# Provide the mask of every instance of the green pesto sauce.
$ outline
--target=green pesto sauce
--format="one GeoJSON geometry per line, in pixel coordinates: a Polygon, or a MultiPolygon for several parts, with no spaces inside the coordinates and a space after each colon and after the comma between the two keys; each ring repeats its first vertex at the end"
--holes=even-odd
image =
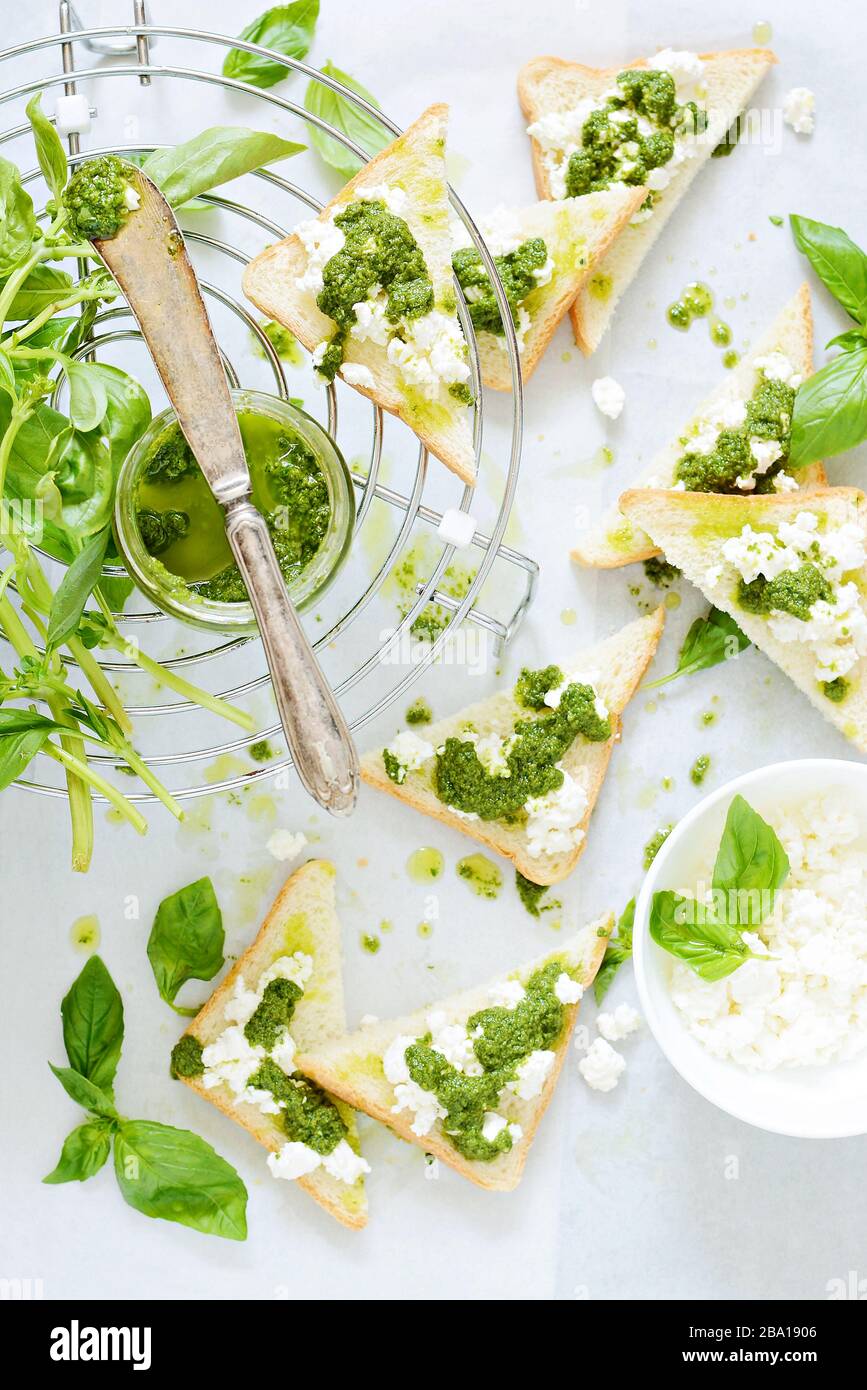
{"type": "Polygon", "coordinates": [[[279,976],[267,984],[262,998],[244,1028],[244,1035],[251,1046],[261,1046],[267,1053],[272,1050],[283,1032],[290,1024],[297,1002],[302,996],[303,991],[294,981],[279,976]]]}
{"type": "MultiPolygon", "coordinates": [[[[479,251],[474,246],[457,250],[452,256],[452,264],[459,283],[467,299],[470,317],[476,330],[485,331],[502,336],[505,330],[493,286],[484,268],[479,251]]],[[[534,273],[544,267],[548,258],[547,245],[542,237],[534,237],[525,241],[512,252],[493,258],[507,298],[514,326],[518,327],[518,311],[523,302],[539,285],[534,273]]]]}
{"type": "Polygon", "coordinates": [[[465,880],[478,896],[490,899],[497,898],[502,887],[503,880],[501,872],[497,865],[481,853],[476,853],[459,860],[456,866],[458,875],[465,880]]]}
{"type": "Polygon", "coordinates": [[[522,668],[515,689],[515,697],[518,703],[528,709],[539,710],[545,708],[545,697],[547,693],[561,685],[565,679],[564,674],[557,665],[552,664],[538,670],[522,668]]]}
{"type": "Polygon", "coordinates": [[[205,1069],[202,1057],[203,1048],[201,1042],[193,1035],[189,1033],[183,1035],[172,1050],[170,1068],[171,1076],[176,1079],[194,1077],[202,1074],[205,1069]]]}
{"type": "Polygon", "coordinates": [[[473,1039],[473,1050],[484,1070],[481,1076],[469,1076],[457,1069],[430,1046],[430,1035],[407,1047],[405,1057],[411,1080],[435,1095],[447,1113],[442,1123],[445,1133],[458,1152],[470,1160],[490,1161],[512,1148],[512,1136],[505,1127],[493,1141],[486,1140],[482,1133],[485,1112],[496,1110],[502,1090],[516,1075],[518,1067],[533,1051],[554,1048],[565,1024],[565,1008],[554,992],[555,982],[565,967],[556,959],[535,972],[525,985],[526,995],[513,1010],[494,1006],[479,1011],[467,1020],[467,1031],[471,1036],[480,1029],[479,1036],[473,1039]]]}
{"type": "Polygon", "coordinates": [[[346,338],[357,320],[354,305],[366,299],[374,286],[379,285],[387,292],[387,318],[393,323],[422,316],[434,308],[434,290],[421,249],[407,223],[387,209],[383,200],[370,199],[350,203],[333,221],[344,234],[345,244],[326,264],[323,270],[323,287],[317,298],[318,308],[338,325],[318,370],[327,381],[333,381],[343,361],[346,338]]]}
{"type": "Polygon", "coordinates": [[[657,587],[668,588],[681,577],[681,571],[675,566],[671,564],[662,556],[648,558],[644,563],[644,569],[647,579],[657,587]]]}
{"type": "Polygon", "coordinates": [[[703,783],[711,764],[710,755],[704,754],[698,757],[694,763],[690,771],[690,779],[697,787],[703,783]]]}
{"type": "Polygon", "coordinates": [[[275,756],[275,752],[268,740],[264,739],[256,742],[249,747],[248,751],[249,755],[254,761],[263,763],[269,761],[275,756]]]}
{"type": "Polygon", "coordinates": [[[563,772],[556,766],[579,735],[593,742],[604,742],[612,735],[609,718],[601,719],[595,709],[595,694],[591,686],[573,683],[564,691],[558,708],[534,719],[517,721],[514,726],[514,742],[506,757],[508,775],[490,775],[482,764],[472,743],[451,736],[436,756],[435,789],[441,801],[466,813],[474,813],[484,820],[515,818],[531,797],[541,796],[563,786],[563,772]]]}
{"type": "Polygon", "coordinates": [[[125,202],[127,188],[133,186],[134,167],[114,155],[109,154],[85,161],[72,175],[62,195],[62,201],[69,214],[68,228],[74,236],[83,240],[109,239],[117,235],[131,213],[125,202]]]}
{"type": "MultiPolygon", "coordinates": [[[[605,189],[616,180],[636,187],[645,183],[650,170],[666,165],[673,157],[676,135],[699,133],[707,127],[707,114],[693,102],[682,105],[677,102],[674,79],[667,72],[656,70],[626,70],[619,74],[616,81],[619,92],[589,114],[582,128],[581,147],[570,156],[566,171],[566,193],[571,197],[605,189]],[[653,127],[652,133],[641,133],[638,117],[644,117],[653,127]],[[625,119],[612,119],[612,113],[628,112],[625,119]]],[[[650,192],[643,206],[652,207],[656,196],[650,192]]]]}
{"type": "Polygon", "coordinates": [[[363,950],[372,955],[377,954],[381,948],[381,939],[373,935],[365,933],[361,935],[360,941],[363,950]]]}
{"type": "Polygon", "coordinates": [[[423,725],[431,722],[433,717],[430,707],[421,696],[406,710],[405,718],[408,725],[423,725]]]}
{"type": "Polygon", "coordinates": [[[834,680],[822,683],[822,690],[824,695],[831,701],[838,704],[845,700],[851,689],[850,682],[843,677],[837,677],[834,680]]]}
{"type": "Polygon", "coordinates": [[[643,858],[643,865],[645,870],[649,869],[660,849],[674,828],[672,824],[667,825],[669,826],[662,827],[654,834],[644,847],[643,858]]]}
{"type": "MultiPolygon", "coordinates": [[[[279,358],[295,366],[301,365],[304,360],[304,354],[296,339],[285,326],[272,320],[260,323],[259,327],[270,343],[279,358]]],[[[258,356],[266,356],[259,340],[255,339],[255,345],[258,356]]]]}
{"type": "Polygon", "coordinates": [[[783,453],[764,473],[756,476],[755,494],[774,492],[773,477],[786,467],[789,455],[791,424],[796,391],[780,381],[761,379],[747,405],[744,423],[738,429],[721,429],[711,453],[706,455],[689,451],[688,444],[675,469],[675,479],[684,483],[688,491],[726,493],[738,493],[736,478],[750,476],[757,466],[750,448],[750,438],[756,437],[762,440],[779,440],[783,453]]]}
{"type": "Polygon", "coordinates": [[[808,621],[812,607],[819,600],[830,601],[833,597],[833,588],[817,566],[808,560],[795,571],[785,571],[771,581],[761,576],[750,582],[741,579],[736,599],[741,607],[753,614],[766,615],[774,611],[784,612],[802,621],[808,621]]]}
{"type": "MultiPolygon", "coordinates": [[[[136,493],[136,519],[145,548],[168,572],[204,598],[231,603],[247,602],[247,593],[226,539],[223,509],[214,497],[176,421],[160,435],[144,462],[136,493]]],[[[329,528],[331,509],[327,482],[317,457],[304,439],[276,420],[252,411],[239,411],[238,420],[251,477],[253,502],[265,516],[283,577],[290,583],[297,578],[318,553],[329,528]]]]}
{"type": "Polygon", "coordinates": [[[346,1136],[347,1128],[335,1105],[323,1090],[314,1083],[299,1075],[289,1076],[270,1058],[265,1058],[255,1073],[249,1077],[247,1084],[251,1087],[269,1091],[282,1108],[278,1119],[290,1141],[304,1143],[321,1155],[329,1155],[346,1136]]]}
{"type": "Polygon", "coordinates": [[[410,877],[416,882],[425,883],[438,878],[442,875],[444,868],[444,857],[441,851],[434,847],[422,847],[411,854],[407,862],[407,870],[410,877]]]}
{"type": "Polygon", "coordinates": [[[556,910],[562,906],[561,900],[556,900],[542,906],[542,899],[549,891],[549,886],[537,884],[525,877],[517,868],[515,874],[515,882],[518,895],[528,913],[534,917],[539,918],[542,912],[556,910]]]}

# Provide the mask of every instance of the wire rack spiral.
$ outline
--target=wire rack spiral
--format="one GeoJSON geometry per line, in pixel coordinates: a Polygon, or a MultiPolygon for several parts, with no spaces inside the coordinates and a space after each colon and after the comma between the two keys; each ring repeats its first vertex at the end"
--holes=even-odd
{"type": "MultiPolygon", "coordinates": [[[[353,730],[357,731],[402,697],[430,664],[444,660],[462,636],[494,643],[495,651],[510,640],[533,599],[538,573],[537,563],[504,541],[517,482],[521,448],[522,400],[518,350],[507,303],[488,250],[460,199],[450,190],[452,210],[464,223],[494,284],[504,324],[513,389],[510,401],[500,398],[489,432],[495,442],[482,452],[490,406],[481,392],[477,343],[458,285],[459,314],[469,346],[475,404],[475,452],[493,481],[485,492],[462,485],[429,457],[410,432],[342,384],[305,398],[305,409],[320,417],[349,460],[358,507],[351,559],[314,615],[305,615],[305,626],[353,730]],[[445,509],[470,512],[477,527],[470,546],[459,553],[437,533],[445,509]],[[438,620],[427,641],[414,635],[433,604],[438,620]]],[[[259,726],[255,733],[226,737],[229,725],[190,702],[165,696],[133,661],[96,652],[102,667],[122,693],[142,756],[179,799],[238,789],[292,767],[285,752],[262,766],[243,756],[258,741],[281,738],[259,640],[198,634],[135,599],[116,621],[165,666],[253,713],[259,726]]],[[[0,52],[1,71],[44,54],[59,58],[57,71],[32,76],[0,91],[0,106],[27,101],[33,93],[107,92],[111,107],[122,79],[128,103],[131,88],[149,88],[150,117],[171,84],[194,83],[250,110],[288,116],[317,127],[364,162],[365,152],[342,132],[277,91],[259,89],[203,67],[153,62],[153,49],[166,38],[219,56],[234,47],[272,59],[306,80],[323,83],[379,121],[392,138],[401,130],[358,95],[312,67],[226,35],[147,22],[144,0],[133,0],[133,24],[83,28],[70,2],[60,0],[59,31],[0,52]],[[81,66],[75,61],[82,48],[103,58],[96,66],[81,66]]],[[[272,169],[262,169],[240,181],[256,192],[254,205],[212,192],[199,200],[208,209],[184,215],[184,235],[199,272],[231,386],[271,390],[283,398],[297,397],[301,366],[289,370],[240,292],[242,267],[264,244],[283,238],[302,218],[317,214],[324,200],[272,169]],[[234,230],[225,236],[215,234],[214,217],[234,230]]],[[[99,313],[78,355],[112,361],[131,351],[134,365],[118,362],[144,381],[150,366],[131,314],[121,301],[99,313]]],[[[96,154],[145,155],[172,142],[143,140],[138,115],[123,118],[131,138],[96,142],[82,153],[78,134],[68,136],[70,167],[96,154]]],[[[45,796],[67,796],[55,764],[40,757],[18,785],[45,796]]],[[[30,137],[28,124],[0,130],[0,149],[30,137]]],[[[201,101],[193,107],[197,130],[216,122],[201,101]]],[[[154,795],[122,786],[130,801],[151,802],[154,795]]],[[[93,755],[104,776],[113,773],[110,754],[93,755]]],[[[26,185],[42,180],[38,168],[21,170],[26,185]]]]}

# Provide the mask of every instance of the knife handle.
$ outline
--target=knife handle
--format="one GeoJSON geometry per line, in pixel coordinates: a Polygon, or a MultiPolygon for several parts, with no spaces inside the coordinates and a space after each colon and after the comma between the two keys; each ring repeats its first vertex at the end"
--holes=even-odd
{"type": "Polygon", "coordinates": [[[303,785],[318,802],[334,815],[350,815],[356,802],[359,771],[358,757],[346,722],[325,679],[288,594],[264,517],[248,499],[230,503],[226,515],[226,535],[245,584],[259,629],[290,754],[303,785]]]}

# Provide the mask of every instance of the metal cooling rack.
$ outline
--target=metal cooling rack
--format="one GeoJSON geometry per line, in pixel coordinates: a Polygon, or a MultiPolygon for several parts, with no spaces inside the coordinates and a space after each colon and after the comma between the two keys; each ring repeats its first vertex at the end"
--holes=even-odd
{"type": "MultiPolygon", "coordinates": [[[[522,396],[518,351],[508,306],[489,253],[461,200],[450,190],[451,207],[464,223],[494,285],[503,318],[512,377],[511,421],[502,427],[496,457],[505,462],[484,530],[479,524],[469,550],[457,552],[436,535],[444,509],[438,494],[446,487],[461,488],[401,425],[393,425],[373,406],[368,462],[352,461],[358,514],[352,554],[365,547],[375,509],[393,525],[370,576],[339,575],[326,622],[313,643],[355,732],[393,703],[468,630],[489,640],[498,652],[512,637],[532,601],[538,575],[538,564],[503,541],[516,489],[521,450],[522,396]],[[405,556],[420,540],[433,555],[427,578],[414,584],[414,597],[391,625],[382,625],[382,602],[405,556]],[[446,616],[435,641],[421,644],[412,639],[412,625],[430,602],[446,616]],[[454,562],[478,565],[465,591],[450,589],[446,579],[454,562]],[[508,610],[497,617],[480,603],[482,588],[489,594],[507,593],[508,610]],[[383,453],[386,427],[400,446],[398,461],[383,453]]],[[[133,0],[133,24],[83,28],[70,0],[60,0],[59,31],[0,52],[2,69],[42,54],[58,58],[58,69],[0,90],[0,106],[25,101],[35,92],[72,94],[122,80],[150,89],[153,104],[164,83],[196,83],[200,90],[262,103],[270,110],[318,127],[364,161],[366,153],[340,131],[273,89],[261,90],[202,67],[152,61],[159,39],[183,41],[212,58],[233,47],[268,57],[304,78],[324,84],[378,120],[391,137],[402,133],[389,119],[355,93],[315,69],[252,44],[209,31],[149,24],[144,0],[133,0]],[[106,60],[87,67],[75,63],[81,48],[106,60]]],[[[282,738],[279,723],[267,716],[254,734],[226,738],[230,725],[179,699],[165,700],[132,661],[100,655],[100,665],[120,685],[142,754],[179,799],[242,788],[292,767],[288,756],[238,772],[233,761],[257,740],[282,738]],[[195,765],[222,759],[232,766],[211,780],[190,780],[195,765]],[[191,746],[191,717],[215,732],[199,746],[191,746]]],[[[144,634],[143,646],[166,665],[229,700],[253,709],[267,703],[269,679],[258,639],[203,639],[157,611],[141,609],[116,616],[129,637],[144,634]]],[[[192,255],[216,259],[232,273],[231,290],[199,271],[212,314],[225,311],[257,344],[271,381],[265,387],[286,398],[293,394],[286,370],[252,311],[238,298],[240,275],[251,254],[186,216],[184,231],[192,255]]],[[[215,193],[202,198],[219,216],[275,242],[323,205],[317,196],[268,168],[245,178],[257,180],[255,207],[215,193]],[[263,209],[271,197],[280,203],[280,218],[263,209]]],[[[127,307],[120,302],[100,313],[80,354],[91,358],[141,338],[127,307]]],[[[474,437],[477,461],[482,459],[484,408],[476,340],[460,289],[456,284],[461,321],[470,349],[475,406],[474,437]]],[[[83,152],[78,134],[68,136],[70,165],[99,153],[146,154],[166,143],[140,140],[137,125],[134,140],[95,144],[83,152]]],[[[42,757],[18,785],[41,795],[64,797],[65,785],[49,780],[57,765],[42,757]]],[[[337,393],[333,385],[323,394],[328,432],[342,444],[337,393]]],[[[465,486],[448,504],[478,517],[479,493],[465,486]]],[[[231,354],[223,348],[225,368],[232,386],[249,386],[231,354]]],[[[30,134],[24,122],[0,132],[0,148],[30,134]]],[[[198,129],[226,118],[197,100],[198,129]]],[[[153,802],[153,794],[128,790],[124,778],[123,790],[133,802],[153,802]]],[[[109,755],[90,755],[105,776],[112,771],[109,755]]],[[[42,180],[38,168],[22,172],[25,184],[42,180]]]]}

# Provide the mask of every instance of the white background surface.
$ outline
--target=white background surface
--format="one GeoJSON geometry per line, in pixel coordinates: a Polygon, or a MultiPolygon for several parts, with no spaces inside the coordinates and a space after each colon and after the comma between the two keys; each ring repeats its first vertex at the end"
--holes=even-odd
{"type": "MultiPolygon", "coordinates": [[[[4,961],[0,979],[0,1102],[4,1119],[0,1276],[42,1278],[47,1297],[364,1298],[823,1298],[829,1281],[864,1266],[863,1171],[867,1141],[803,1142],[770,1136],[726,1118],[685,1087],[645,1031],[624,1045],[629,1070],[614,1094],[591,1094],[578,1076],[573,1053],[516,1194],[486,1195],[446,1170],[438,1184],[424,1181],[422,1154],[366,1124],[371,1220],[364,1234],[346,1233],[295,1188],[272,1181],[252,1140],[167,1077],[167,1059],[178,1021],[157,998],[143,948],[159,898],[205,872],[214,876],[233,950],[246,945],[282,876],[247,809],[221,801],[206,811],[211,833],[176,827],[156,813],[144,842],[97,814],[98,846],[88,878],[68,873],[65,808],[9,791],[0,800],[4,961]],[[117,1088],[122,1111],[194,1128],[235,1164],[249,1186],[249,1240],[241,1246],[143,1218],[123,1204],[109,1169],[84,1186],[41,1187],[78,1115],[45,1065],[63,1060],[58,1005],[83,960],[68,939],[73,919],[92,911],[101,919],[101,954],[124,995],[127,1029],[117,1088]],[[129,894],[140,900],[139,921],[123,914],[129,894]]],[[[770,225],[768,215],[799,211],[843,226],[864,245],[867,223],[855,191],[863,159],[859,6],[729,0],[712,7],[662,0],[653,6],[555,0],[446,0],[411,11],[402,0],[324,0],[311,63],[332,59],[364,82],[402,126],[434,99],[452,104],[452,174],[471,211],[533,198],[528,148],[513,90],[518,66],[536,52],[612,66],[665,45],[702,50],[749,46],[754,22],[769,18],[780,62],[757,99],[772,112],[793,84],[815,88],[820,116],[812,141],[783,132],[779,149],[742,148],[704,170],[634,285],[594,363],[582,363],[563,326],[527,394],[525,452],[513,539],[544,563],[538,601],[503,670],[557,658],[636,615],[635,573],[578,574],[567,560],[578,505],[594,509],[629,483],[636,464],[661,445],[720,375],[720,356],[701,325],[680,336],[665,325],[664,307],[696,276],[711,283],[742,348],[794,291],[805,271],[787,230],[770,225]],[[618,424],[608,425],[589,403],[589,383],[609,371],[627,387],[627,408],[618,424]],[[615,466],[601,474],[589,462],[604,442],[616,452],[615,466]],[[574,627],[560,623],[564,608],[578,613],[574,627]]],[[[496,903],[474,898],[453,869],[472,844],[366,790],[351,824],[329,824],[295,790],[279,793],[279,824],[320,834],[316,848],[339,864],[349,1019],[404,1010],[552,947],[558,936],[526,915],[508,884],[496,903]],[[434,934],[422,941],[415,926],[432,908],[404,870],[405,857],[421,844],[437,844],[447,856],[434,934]],[[387,916],[395,923],[376,958],[363,953],[358,938],[387,916]]],[[[586,854],[562,896],[564,927],[623,904],[640,884],[642,847],[658,825],[675,819],[698,798],[687,771],[701,751],[713,756],[709,787],[762,762],[803,754],[849,757],[849,747],[762,657],[750,651],[734,665],[673,685],[664,699],[636,698],[593,821],[586,854]],[[697,725],[715,695],[720,718],[708,732],[697,725]]],[[[153,0],[153,19],[235,31],[259,9],[252,0],[153,0]]],[[[423,678],[419,687],[441,714],[496,685],[494,670],[475,680],[452,669],[423,678]]],[[[55,4],[37,0],[4,12],[4,44],[54,29],[55,4]]],[[[699,602],[689,592],[670,618],[657,672],[668,670],[699,602]]],[[[220,120],[219,96],[185,93],[184,134],[220,120]]],[[[819,286],[814,297],[818,345],[843,328],[842,316],[819,286]]],[[[864,452],[831,464],[834,481],[863,477],[864,452]]],[[[630,968],[623,969],[609,1000],[635,1000],[630,968]]],[[[87,5],[79,9],[126,18],[126,4],[87,5]]],[[[369,736],[391,736],[400,705],[369,736]]]]}

